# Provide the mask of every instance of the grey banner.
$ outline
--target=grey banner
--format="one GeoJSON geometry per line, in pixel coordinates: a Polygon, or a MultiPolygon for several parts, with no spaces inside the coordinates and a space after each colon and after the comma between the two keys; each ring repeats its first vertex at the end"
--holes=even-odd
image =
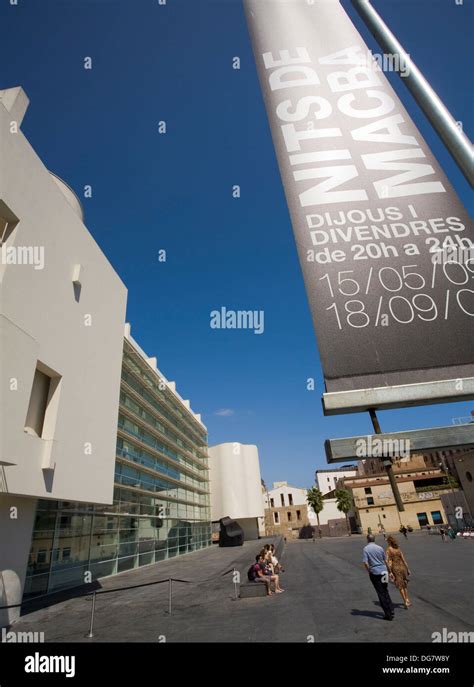
{"type": "Polygon", "coordinates": [[[382,71],[388,69],[404,70],[393,58],[372,55],[338,0],[244,0],[253,48],[291,218],[317,338],[327,391],[337,391],[470,377],[474,375],[474,234],[472,220],[382,71]]]}

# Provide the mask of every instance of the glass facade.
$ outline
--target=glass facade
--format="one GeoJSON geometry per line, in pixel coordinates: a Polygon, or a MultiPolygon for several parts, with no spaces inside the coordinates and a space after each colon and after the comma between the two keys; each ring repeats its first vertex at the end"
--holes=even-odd
{"type": "Polygon", "coordinates": [[[24,592],[25,598],[76,586],[96,579],[157,562],[211,545],[211,534],[207,440],[205,429],[177,398],[129,341],[125,338],[118,425],[114,496],[113,505],[101,506],[90,504],[41,500],[38,504],[24,592]]]}

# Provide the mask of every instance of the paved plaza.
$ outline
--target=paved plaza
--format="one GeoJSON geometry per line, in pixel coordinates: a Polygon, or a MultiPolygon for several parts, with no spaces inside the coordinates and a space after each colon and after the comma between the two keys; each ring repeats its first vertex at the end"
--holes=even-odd
{"type": "Polygon", "coordinates": [[[474,599],[472,593],[474,565],[474,541],[441,542],[441,537],[418,531],[405,540],[400,534],[399,539],[412,573],[409,590],[413,606],[405,611],[398,591],[390,584],[392,599],[396,605],[394,622],[385,621],[374,590],[361,563],[365,538],[359,535],[334,539],[289,541],[286,545],[281,559],[286,569],[281,582],[286,593],[267,597],[235,600],[231,575],[222,575],[232,567],[245,572],[265,540],[245,543],[243,547],[225,549],[214,547],[101,581],[101,590],[147,583],[170,577],[193,581],[189,585],[174,583],[172,615],[168,615],[168,583],[97,596],[94,637],[87,638],[91,606],[90,598],[71,598],[26,614],[10,629],[16,631],[44,631],[46,642],[166,641],[171,642],[308,642],[431,642],[434,631],[474,632],[474,599]]]}

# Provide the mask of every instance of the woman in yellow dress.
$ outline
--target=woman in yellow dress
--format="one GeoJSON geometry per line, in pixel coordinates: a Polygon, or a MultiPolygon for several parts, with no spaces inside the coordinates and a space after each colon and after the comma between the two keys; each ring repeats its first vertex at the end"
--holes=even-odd
{"type": "Polygon", "coordinates": [[[398,590],[399,590],[403,600],[405,608],[411,607],[411,602],[409,599],[407,590],[410,572],[402,551],[399,547],[397,540],[392,536],[388,536],[387,541],[388,545],[386,551],[386,561],[390,576],[391,581],[393,581],[398,590]]]}

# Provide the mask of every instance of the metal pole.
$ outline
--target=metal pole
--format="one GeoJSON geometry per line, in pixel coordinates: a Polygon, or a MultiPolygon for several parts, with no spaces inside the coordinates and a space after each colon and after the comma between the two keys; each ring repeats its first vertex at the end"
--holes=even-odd
{"type": "MultiPolygon", "coordinates": [[[[471,527],[472,529],[473,523],[473,516],[471,510],[469,506],[469,503],[465,496],[464,491],[465,490],[462,490],[464,495],[464,501],[467,507],[467,511],[469,514],[469,523],[470,521],[469,527],[471,527]]],[[[458,458],[458,462],[463,462],[462,456],[461,458],[458,458]]]]}
{"type": "MultiPolygon", "coordinates": [[[[449,473],[443,454],[441,452],[440,459],[441,461],[440,466],[446,477],[447,481],[447,485],[450,489],[451,493],[454,498],[448,499],[453,510],[453,515],[456,522],[456,526],[458,526],[458,519],[456,515],[456,503],[455,492],[451,480],[451,476],[449,473]]],[[[448,521],[448,525],[450,524],[448,521]]]]}
{"type": "Polygon", "coordinates": [[[89,638],[93,638],[93,629],[95,612],[96,598],[96,593],[94,590],[92,600],[92,605],[90,623],[89,632],[86,636],[89,638]]]}
{"type": "Polygon", "coordinates": [[[457,494],[456,493],[453,486],[452,481],[454,479],[451,475],[448,468],[449,467],[446,463],[445,458],[442,454],[441,456],[441,461],[448,481],[448,485],[453,495],[457,494]]]}
{"type": "Polygon", "coordinates": [[[236,601],[238,598],[238,593],[236,577],[235,575],[236,571],[235,566],[233,569],[234,591],[236,601]]]}
{"type": "Polygon", "coordinates": [[[370,0],[352,0],[353,5],[383,50],[387,53],[399,57],[404,70],[407,74],[404,78],[406,85],[444,143],[471,186],[474,186],[474,161],[472,144],[444,104],[391,31],[374,8],[370,5],[370,0]]]}
{"type": "Polygon", "coordinates": [[[168,610],[170,617],[172,613],[172,578],[169,578],[169,608],[168,610]]]}
{"type": "MultiPolygon", "coordinates": [[[[404,505],[401,498],[393,471],[392,460],[388,457],[383,459],[383,463],[390,483],[397,507],[398,513],[405,511],[404,505]]],[[[381,430],[375,409],[370,409],[369,412],[376,435],[377,434],[382,434],[381,430]]],[[[399,519],[401,524],[400,514],[399,519]]]]}
{"type": "MultiPolygon", "coordinates": [[[[265,484],[267,499],[267,510],[270,509],[270,515],[268,516],[270,520],[273,516],[273,511],[272,513],[271,507],[269,493],[268,487],[265,484]]],[[[265,536],[267,536],[267,532],[266,515],[264,510],[264,524],[265,536]]]]}

